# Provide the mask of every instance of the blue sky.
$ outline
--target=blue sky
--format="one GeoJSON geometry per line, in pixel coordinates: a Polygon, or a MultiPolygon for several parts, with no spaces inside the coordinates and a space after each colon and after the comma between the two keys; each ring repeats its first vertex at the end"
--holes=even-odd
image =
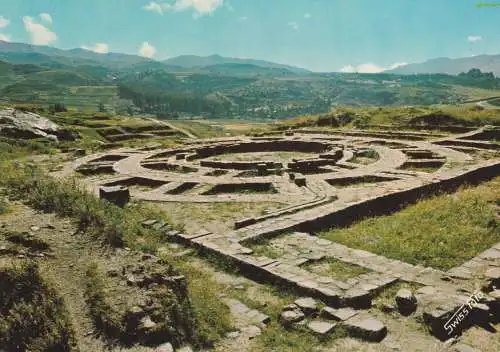
{"type": "Polygon", "coordinates": [[[183,54],[208,55],[216,53],[225,56],[264,59],[303,67],[318,71],[376,71],[401,63],[418,62],[437,57],[461,57],[482,54],[500,54],[500,7],[476,8],[477,0],[170,0],[23,0],[0,0],[0,40],[49,45],[64,49],[82,47],[100,52],[121,52],[163,59],[183,54]]]}

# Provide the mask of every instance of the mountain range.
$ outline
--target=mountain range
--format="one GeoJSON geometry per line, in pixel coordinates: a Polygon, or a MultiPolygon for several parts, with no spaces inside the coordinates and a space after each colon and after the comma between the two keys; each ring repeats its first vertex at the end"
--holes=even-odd
{"type": "MultiPolygon", "coordinates": [[[[181,72],[187,69],[194,72],[236,75],[274,75],[278,76],[297,75],[307,75],[313,73],[303,68],[261,60],[226,57],[218,55],[203,56],[189,55],[183,55],[159,61],[138,56],[118,53],[101,54],[80,48],[67,50],[63,50],[47,46],[38,46],[21,43],[13,43],[0,41],[0,60],[16,64],[33,64],[44,67],[59,68],[79,66],[99,66],[111,70],[121,70],[128,69],[135,70],[158,69],[165,69],[172,72],[181,72]]],[[[439,73],[452,75],[456,75],[474,68],[479,69],[484,72],[493,72],[498,78],[500,74],[500,55],[479,55],[474,57],[456,58],[438,58],[419,63],[412,63],[384,72],[402,75],[425,74],[435,74],[439,73]]]]}
{"type": "Polygon", "coordinates": [[[476,68],[484,72],[492,72],[495,76],[500,77],[500,55],[478,55],[478,56],[459,58],[438,58],[429,60],[422,63],[418,63],[410,64],[386,71],[386,73],[403,74],[429,74],[440,73],[444,74],[457,75],[463,72],[467,72],[471,69],[476,68]]]}
{"type": "Polygon", "coordinates": [[[34,64],[45,67],[60,68],[67,66],[97,65],[105,68],[122,70],[127,68],[146,69],[167,69],[174,72],[183,70],[187,68],[204,72],[206,67],[208,71],[230,70],[232,74],[238,68],[248,73],[252,70],[258,71],[265,70],[255,73],[281,72],[281,74],[309,74],[309,70],[262,60],[246,59],[224,57],[217,55],[206,56],[184,55],[167,59],[163,61],[158,61],[134,55],[115,53],[100,54],[84,49],[63,50],[47,46],[38,46],[21,43],[13,43],[0,41],[0,60],[15,64],[34,64]]]}
{"type": "Polygon", "coordinates": [[[295,67],[261,60],[231,58],[214,55],[204,57],[189,55],[158,61],[134,55],[116,53],[100,54],[82,49],[63,50],[50,47],[0,41],[0,104],[22,103],[39,104],[44,106],[57,104],[78,109],[106,111],[122,114],[151,114],[161,117],[206,116],[210,118],[280,118],[328,112],[336,105],[372,106],[423,105],[456,103],[484,97],[499,96],[500,80],[491,75],[477,70],[457,76],[444,74],[411,74],[433,72],[462,73],[474,67],[490,71],[496,67],[496,61],[491,57],[479,61],[475,58],[462,59],[459,65],[448,59],[440,59],[417,65],[409,65],[389,73],[368,74],[362,73],[318,73],[295,67]],[[440,66],[434,63],[444,61],[440,66]]]}

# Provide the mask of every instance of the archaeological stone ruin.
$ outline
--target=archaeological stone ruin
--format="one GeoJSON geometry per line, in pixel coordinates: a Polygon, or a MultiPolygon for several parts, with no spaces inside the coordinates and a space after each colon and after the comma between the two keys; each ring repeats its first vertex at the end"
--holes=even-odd
{"type": "MultiPolygon", "coordinates": [[[[388,327],[368,312],[375,296],[400,283],[415,284],[416,290],[398,290],[393,304],[383,308],[401,315],[422,317],[418,324],[425,324],[436,338],[443,341],[451,337],[443,326],[478,288],[477,282],[483,283],[487,294],[468,317],[470,324],[486,324],[500,319],[500,242],[471,260],[447,271],[414,265],[319,238],[314,233],[335,226],[347,226],[364,217],[390,214],[425,197],[456,190],[464,184],[474,184],[500,176],[500,145],[490,140],[492,135],[498,140],[500,129],[485,127],[460,134],[448,135],[440,132],[352,131],[322,133],[315,130],[300,129],[256,137],[234,137],[200,140],[188,140],[180,147],[168,149],[156,148],[123,148],[78,158],[65,168],[81,173],[88,187],[96,193],[117,186],[122,193],[126,189],[132,199],[145,201],[205,203],[232,202],[256,203],[266,201],[282,203],[284,207],[264,214],[235,220],[232,232],[215,233],[202,229],[193,233],[183,233],[169,229],[165,235],[176,241],[229,261],[240,268],[241,273],[250,279],[291,290],[303,298],[284,308],[279,317],[256,316],[261,323],[276,318],[286,329],[304,325],[312,334],[327,335],[340,326],[353,335],[365,340],[379,342],[384,340],[388,327]],[[313,272],[309,267],[324,260],[335,260],[362,268],[365,272],[346,280],[313,272]],[[254,253],[252,246],[257,243],[280,249],[281,257],[272,258],[254,253]]],[[[248,308],[238,306],[238,302],[230,302],[235,310],[249,312],[248,308]]]]}

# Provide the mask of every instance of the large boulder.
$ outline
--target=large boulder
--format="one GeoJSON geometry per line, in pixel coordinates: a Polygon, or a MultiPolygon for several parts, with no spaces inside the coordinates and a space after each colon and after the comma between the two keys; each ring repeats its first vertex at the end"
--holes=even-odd
{"type": "Polygon", "coordinates": [[[60,128],[60,126],[48,119],[32,112],[26,112],[10,108],[6,109],[0,110],[0,135],[12,138],[30,139],[37,138],[45,138],[57,141],[59,140],[72,141],[79,139],[80,137],[78,133],[65,129],[60,128]]]}

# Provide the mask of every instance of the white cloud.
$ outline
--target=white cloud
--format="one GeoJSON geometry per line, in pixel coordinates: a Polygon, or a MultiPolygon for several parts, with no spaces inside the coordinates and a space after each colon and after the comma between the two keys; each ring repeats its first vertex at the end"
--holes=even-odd
{"type": "Polygon", "coordinates": [[[467,37],[467,40],[472,43],[475,43],[481,41],[483,39],[482,36],[477,36],[471,35],[467,37]]]}
{"type": "Polygon", "coordinates": [[[140,55],[144,57],[150,58],[154,56],[156,52],[156,48],[147,42],[143,42],[139,50],[139,55],[140,55]]]}
{"type": "Polygon", "coordinates": [[[109,51],[109,45],[105,43],[97,43],[92,47],[82,46],[81,48],[86,50],[101,54],[107,54],[109,51]]]}
{"type": "Polygon", "coordinates": [[[9,42],[10,42],[10,36],[5,34],[0,33],[0,41],[9,42]]]}
{"type": "Polygon", "coordinates": [[[0,15],[0,28],[4,28],[8,26],[10,24],[10,20],[6,18],[5,17],[0,15]]]}
{"type": "Polygon", "coordinates": [[[247,21],[248,19],[248,17],[246,16],[242,16],[237,19],[239,21],[247,21]]]}
{"type": "Polygon", "coordinates": [[[143,7],[143,9],[161,14],[161,16],[164,12],[171,11],[179,12],[193,10],[195,17],[200,17],[206,15],[210,15],[221,6],[224,5],[224,0],[175,0],[175,3],[160,3],[152,1],[147,5],[143,7]]]}
{"type": "Polygon", "coordinates": [[[290,26],[293,30],[297,31],[299,30],[299,26],[297,22],[291,21],[292,22],[288,22],[288,26],[290,26]]]}
{"type": "Polygon", "coordinates": [[[39,16],[41,20],[47,23],[52,24],[53,22],[51,15],[47,13],[41,13],[39,16]]]}
{"type": "Polygon", "coordinates": [[[347,65],[343,67],[340,70],[340,72],[347,73],[351,73],[356,72],[356,67],[355,67],[352,65],[347,65]]]}
{"type": "Polygon", "coordinates": [[[163,13],[163,9],[162,5],[153,1],[147,5],[143,7],[144,10],[158,13],[162,15],[163,13]]]}
{"type": "Polygon", "coordinates": [[[312,17],[310,13],[305,13],[304,16],[305,19],[308,19],[312,17]]]}
{"type": "Polygon", "coordinates": [[[399,67],[406,66],[409,64],[406,62],[402,62],[398,63],[395,63],[391,65],[388,69],[390,70],[398,68],[399,67]]]}
{"type": "Polygon", "coordinates": [[[379,73],[388,70],[395,69],[395,68],[407,65],[407,63],[402,62],[400,63],[395,63],[391,65],[388,67],[383,67],[370,63],[360,64],[362,65],[357,66],[351,65],[347,65],[341,68],[339,72],[348,73],[379,73]]]}
{"type": "Polygon", "coordinates": [[[39,45],[47,45],[52,43],[57,40],[57,35],[46,27],[40,23],[36,23],[32,17],[28,16],[24,16],[23,19],[25,30],[29,33],[31,40],[32,44],[39,45]]]}

